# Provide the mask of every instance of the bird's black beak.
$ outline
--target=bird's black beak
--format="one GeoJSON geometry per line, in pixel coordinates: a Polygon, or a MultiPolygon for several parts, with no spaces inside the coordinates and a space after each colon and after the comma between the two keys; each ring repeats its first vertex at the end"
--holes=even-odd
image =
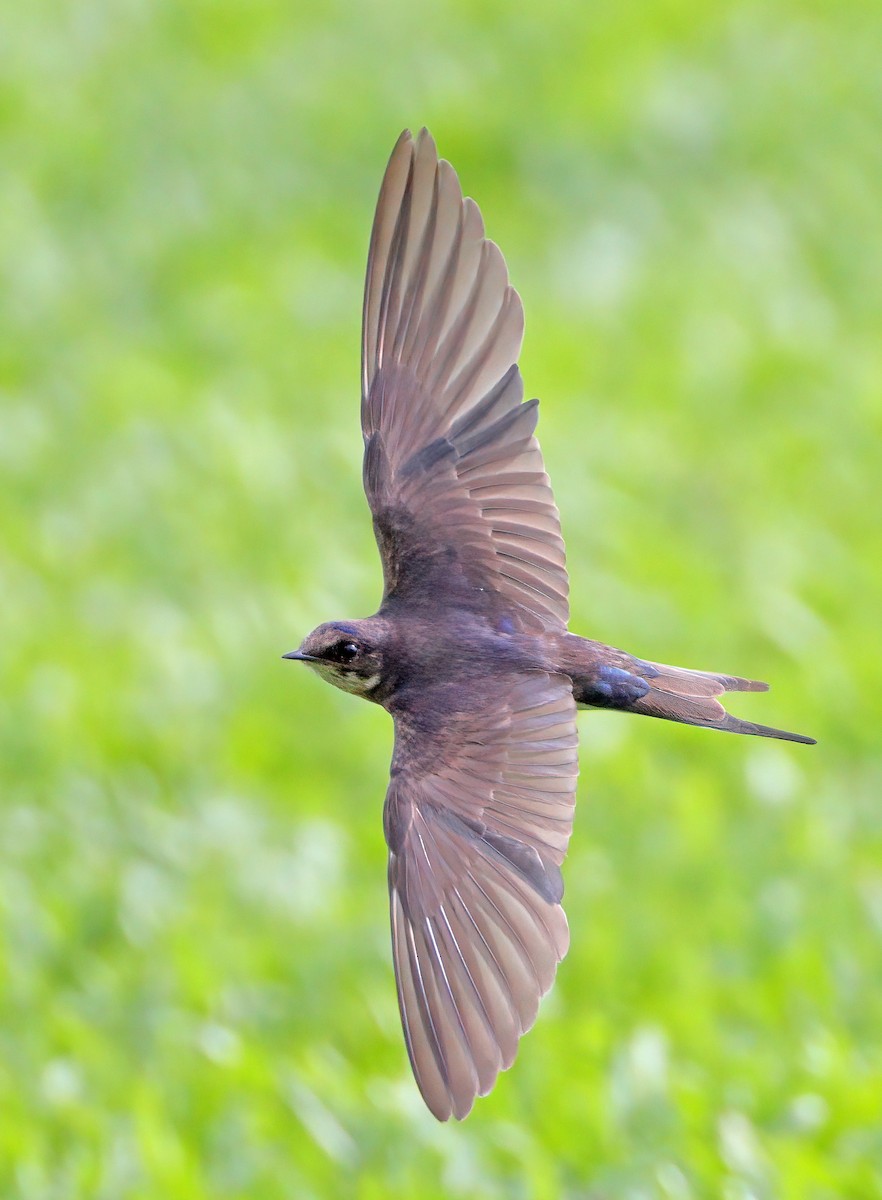
{"type": "Polygon", "coordinates": [[[282,656],[283,659],[308,662],[317,661],[317,659],[313,655],[306,654],[299,650],[295,650],[287,653],[282,656]]]}

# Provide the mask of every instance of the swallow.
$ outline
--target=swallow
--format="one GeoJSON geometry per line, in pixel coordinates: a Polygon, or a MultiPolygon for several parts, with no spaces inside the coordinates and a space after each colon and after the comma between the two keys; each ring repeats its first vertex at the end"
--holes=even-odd
{"type": "Polygon", "coordinates": [[[462,193],[456,174],[424,128],[416,139],[404,130],[393,151],[380,190],[369,248],[363,309],[361,421],[364,440],[363,481],[382,562],[384,590],[378,613],[365,619],[323,623],[286,657],[305,663],[330,684],[383,706],[394,719],[394,747],[384,811],[394,968],[405,1042],[418,1089],[436,1119],[463,1118],[511,1064],[568,947],[561,868],[570,838],[577,780],[577,708],[612,709],[733,733],[808,743],[814,739],[736,718],[718,700],[726,692],[768,690],[764,682],[655,663],[568,632],[568,579],[559,517],[535,433],[538,400],[526,400],[518,363],[524,325],[523,308],[498,247],[486,237],[478,206],[462,193]]]}

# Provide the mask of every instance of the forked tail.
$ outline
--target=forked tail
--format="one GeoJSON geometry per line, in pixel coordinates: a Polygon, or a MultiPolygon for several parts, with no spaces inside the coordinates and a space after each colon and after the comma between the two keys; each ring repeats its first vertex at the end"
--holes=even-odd
{"type": "Polygon", "coordinates": [[[815,738],[747,721],[726,712],[718,697],[727,692],[759,692],[768,690],[768,684],[738,677],[692,670],[645,661],[618,651],[616,663],[606,662],[594,678],[574,681],[577,702],[596,707],[608,707],[663,719],[727,732],[773,738],[814,745],[815,738]]]}
{"type": "Polygon", "coordinates": [[[660,718],[735,733],[774,738],[815,745],[814,738],[741,719],[727,712],[717,697],[727,692],[760,692],[769,690],[767,683],[726,675],[689,670],[635,659],[638,675],[650,685],[647,693],[632,706],[633,711],[660,718]]]}

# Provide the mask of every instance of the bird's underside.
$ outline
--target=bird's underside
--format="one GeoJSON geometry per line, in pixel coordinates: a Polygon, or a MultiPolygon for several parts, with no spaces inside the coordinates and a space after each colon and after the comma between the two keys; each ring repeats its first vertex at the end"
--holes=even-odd
{"type": "Polygon", "coordinates": [[[424,129],[415,141],[406,130],[393,151],[381,189],[370,243],[363,314],[362,423],[365,444],[364,481],[383,565],[384,603],[372,619],[320,626],[295,653],[336,685],[382,703],[394,717],[395,743],[385,810],[394,964],[405,1039],[418,1087],[436,1118],[463,1117],[514,1058],[519,1037],[531,1024],[569,942],[560,869],[570,837],[577,773],[576,706],[612,708],[725,731],[802,741],[812,740],[727,715],[718,697],[728,691],[764,691],[765,683],[655,664],[568,633],[568,580],[558,514],[534,432],[538,401],[525,402],[518,364],[524,313],[498,248],[485,238],[480,214],[424,129]]]}

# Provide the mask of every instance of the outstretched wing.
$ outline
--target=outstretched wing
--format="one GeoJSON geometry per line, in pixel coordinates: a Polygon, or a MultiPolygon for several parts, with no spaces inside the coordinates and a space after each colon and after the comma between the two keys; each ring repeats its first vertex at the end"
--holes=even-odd
{"type": "Polygon", "coordinates": [[[384,567],[385,595],[417,604],[440,593],[494,617],[508,616],[516,628],[539,630],[567,625],[568,585],[558,514],[534,432],[538,401],[523,402],[523,384],[516,364],[523,333],[523,310],[497,246],[486,239],[478,206],[462,195],[453,167],[438,158],[432,137],[424,129],[415,141],[405,130],[392,153],[380,193],[369,250],[363,318],[362,424],[365,441],[364,480],[384,567]]]}
{"type": "Polygon", "coordinates": [[[429,1108],[438,1119],[463,1118],[514,1059],[519,1038],[534,1022],[541,996],[547,991],[568,945],[568,926],[560,903],[563,891],[560,869],[570,837],[578,763],[575,703],[570,679],[537,671],[505,675],[478,689],[470,688],[470,710],[449,713],[457,693],[448,685],[421,699],[419,713],[395,708],[395,750],[383,821],[389,846],[389,881],[394,965],[405,1038],[416,1081],[429,1108]],[[438,727],[426,729],[437,713],[438,727]]]}

